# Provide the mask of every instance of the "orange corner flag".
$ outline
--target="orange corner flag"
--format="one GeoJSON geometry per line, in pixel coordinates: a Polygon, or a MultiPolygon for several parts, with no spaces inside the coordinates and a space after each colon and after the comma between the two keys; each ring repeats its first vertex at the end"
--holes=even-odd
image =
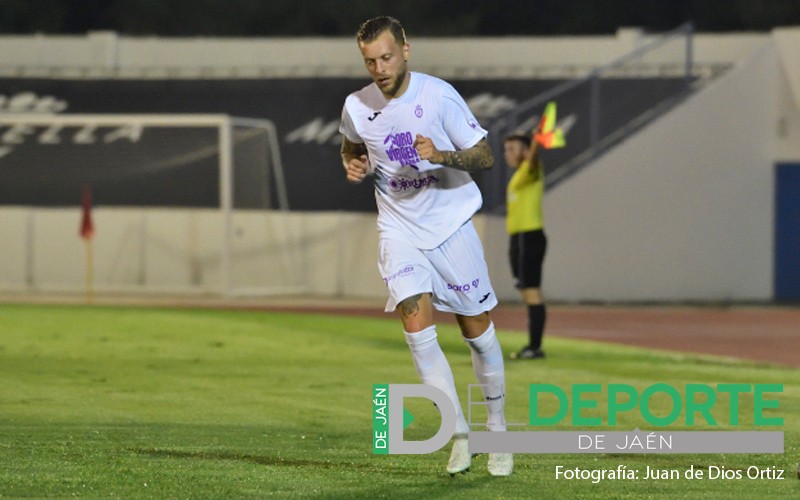
{"type": "Polygon", "coordinates": [[[82,219],[79,233],[82,238],[90,241],[94,235],[94,228],[92,218],[92,207],[91,190],[89,185],[85,185],[83,189],[82,200],[82,219]]]}
{"type": "Polygon", "coordinates": [[[566,143],[565,137],[563,131],[560,127],[556,127],[556,104],[554,100],[547,103],[535,135],[534,140],[546,149],[551,149],[564,147],[566,143]]]}

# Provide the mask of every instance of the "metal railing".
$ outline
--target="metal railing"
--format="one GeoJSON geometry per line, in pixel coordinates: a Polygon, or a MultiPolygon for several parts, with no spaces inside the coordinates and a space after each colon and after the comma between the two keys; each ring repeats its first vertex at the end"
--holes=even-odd
{"type": "Polygon", "coordinates": [[[505,208],[505,187],[510,176],[503,159],[503,143],[506,136],[513,133],[530,134],[547,102],[556,100],[558,107],[558,121],[567,134],[567,148],[545,151],[542,155],[545,168],[545,184],[547,189],[553,188],[588,165],[610,147],[618,143],[671,108],[690,93],[697,82],[720,72],[696,71],[693,59],[693,25],[687,23],[666,34],[639,47],[630,53],[604,66],[596,68],[583,78],[562,81],[549,90],[520,103],[511,111],[488,124],[489,136],[496,159],[496,167],[478,179],[484,194],[484,210],[490,213],[502,213],[505,208]]]}

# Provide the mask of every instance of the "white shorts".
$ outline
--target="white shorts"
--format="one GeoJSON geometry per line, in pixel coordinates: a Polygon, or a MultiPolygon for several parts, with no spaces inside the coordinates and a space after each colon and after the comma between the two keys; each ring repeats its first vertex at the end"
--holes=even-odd
{"type": "Polygon", "coordinates": [[[379,244],[378,268],[389,291],[389,297],[385,308],[386,312],[394,311],[402,300],[421,293],[432,293],[432,305],[440,311],[469,316],[475,316],[494,308],[498,302],[491,284],[481,242],[472,222],[468,221],[439,247],[429,250],[421,250],[405,242],[391,239],[380,239],[379,244]]]}

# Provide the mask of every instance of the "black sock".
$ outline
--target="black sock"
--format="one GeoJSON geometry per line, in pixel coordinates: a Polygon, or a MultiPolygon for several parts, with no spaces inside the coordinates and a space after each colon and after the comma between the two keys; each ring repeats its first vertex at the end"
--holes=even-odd
{"type": "Polygon", "coordinates": [[[541,348],[542,340],[546,318],[546,310],[544,304],[539,304],[537,305],[529,305],[528,308],[529,344],[530,347],[535,350],[541,348]]]}

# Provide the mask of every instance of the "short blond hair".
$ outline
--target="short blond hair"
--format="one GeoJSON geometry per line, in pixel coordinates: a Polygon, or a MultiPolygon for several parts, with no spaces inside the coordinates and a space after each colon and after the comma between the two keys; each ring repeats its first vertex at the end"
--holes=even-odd
{"type": "Polygon", "coordinates": [[[406,40],[405,31],[398,20],[389,16],[379,16],[370,19],[361,24],[357,33],[357,41],[366,43],[376,40],[381,33],[387,30],[391,32],[393,36],[399,45],[406,45],[406,40]]]}

